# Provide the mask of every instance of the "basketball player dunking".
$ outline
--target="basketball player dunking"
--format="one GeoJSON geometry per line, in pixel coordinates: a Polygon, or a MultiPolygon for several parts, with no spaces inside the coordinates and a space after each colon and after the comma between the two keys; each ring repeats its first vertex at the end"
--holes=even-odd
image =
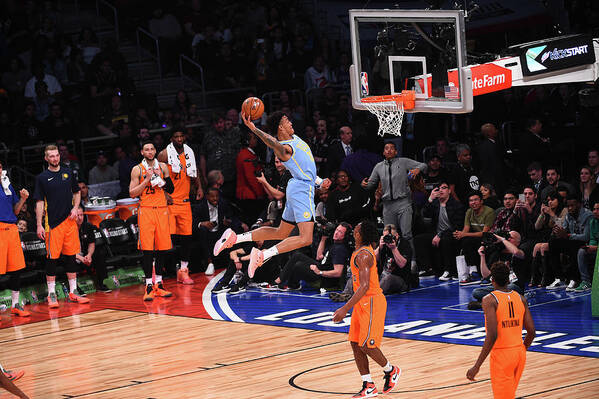
{"type": "Polygon", "coordinates": [[[351,398],[368,398],[377,396],[378,392],[370,374],[368,356],[384,368],[384,384],[383,393],[388,393],[394,388],[402,371],[397,367],[391,365],[380,349],[381,342],[383,337],[387,303],[379,284],[375,253],[372,244],[380,239],[375,223],[366,219],[353,229],[356,249],[352,255],[350,261],[354,294],[347,303],[336,311],[333,316],[333,321],[338,323],[342,321],[350,309],[352,310],[349,338],[358,370],[362,376],[363,388],[351,398]]]}
{"type": "Polygon", "coordinates": [[[157,297],[169,297],[173,294],[163,288],[162,279],[162,273],[165,263],[165,251],[172,249],[167,202],[165,193],[173,194],[174,186],[168,172],[167,166],[155,159],[156,150],[152,141],[147,141],[142,144],[141,153],[143,157],[143,161],[132,169],[129,191],[131,198],[140,197],[140,203],[138,215],[139,235],[138,247],[143,252],[142,265],[145,274],[146,286],[143,298],[144,301],[150,301],[157,297]],[[152,281],[152,274],[154,255],[155,259],[155,286],[152,281]]]}
{"type": "Polygon", "coordinates": [[[510,269],[504,262],[495,262],[491,267],[491,280],[495,290],[483,298],[482,303],[485,317],[486,337],[479,356],[474,366],[467,371],[467,378],[473,381],[486,357],[491,353],[490,364],[490,372],[494,399],[514,399],[517,387],[524,368],[526,357],[526,351],[530,346],[536,334],[534,323],[525,298],[518,293],[508,289],[510,269]],[[523,343],[522,339],[522,332],[523,326],[527,332],[523,343]]]}
{"type": "Polygon", "coordinates": [[[169,214],[170,230],[172,238],[178,239],[181,246],[180,255],[180,268],[177,272],[177,282],[184,284],[193,284],[193,280],[189,277],[188,266],[191,250],[191,241],[193,220],[189,195],[193,177],[196,188],[196,199],[200,200],[203,196],[202,187],[197,169],[193,150],[185,144],[185,137],[182,131],[175,131],[172,136],[170,144],[158,154],[158,161],[167,164],[174,187],[174,192],[167,197],[169,214]]]}
{"type": "Polygon", "coordinates": [[[216,243],[214,249],[214,257],[224,249],[243,242],[252,241],[283,240],[271,248],[263,250],[252,248],[250,255],[250,262],[248,268],[248,277],[253,278],[255,270],[270,258],[280,253],[288,252],[301,247],[307,246],[312,243],[314,223],[314,192],[315,186],[321,186],[326,189],[332,184],[329,179],[320,179],[316,174],[316,167],[312,153],[308,145],[294,133],[293,125],[282,112],[278,111],[271,114],[267,121],[268,129],[277,139],[255,127],[248,117],[242,113],[243,120],[247,127],[263,141],[274,153],[291,173],[292,177],[289,181],[286,191],[286,202],[280,225],[276,227],[261,227],[255,230],[238,235],[231,229],[227,229],[216,243]],[[299,231],[299,236],[288,237],[297,223],[299,231]]]}

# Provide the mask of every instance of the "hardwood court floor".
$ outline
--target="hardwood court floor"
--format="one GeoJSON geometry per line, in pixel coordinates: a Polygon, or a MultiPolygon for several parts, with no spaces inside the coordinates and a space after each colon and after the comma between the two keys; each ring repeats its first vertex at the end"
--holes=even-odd
{"type": "MultiPolygon", "coordinates": [[[[347,398],[359,389],[360,382],[345,334],[330,332],[201,319],[192,317],[119,310],[105,309],[0,329],[2,363],[10,368],[21,368],[27,372],[17,384],[33,398],[111,398],[143,399],[150,398],[347,398]]],[[[479,353],[480,347],[384,338],[383,349],[390,359],[404,370],[398,388],[390,397],[401,398],[491,398],[487,361],[480,372],[480,382],[469,384],[464,374],[479,353]]],[[[599,391],[598,359],[573,356],[529,352],[526,368],[517,395],[528,398],[596,398],[599,391]]],[[[371,366],[377,386],[382,387],[382,374],[379,366],[371,366]]],[[[4,393],[0,398],[9,398],[10,394],[4,393]]]]}

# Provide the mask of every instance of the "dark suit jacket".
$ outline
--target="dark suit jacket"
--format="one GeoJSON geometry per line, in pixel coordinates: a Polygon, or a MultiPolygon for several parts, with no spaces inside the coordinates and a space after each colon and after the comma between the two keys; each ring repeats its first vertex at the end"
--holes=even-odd
{"type": "Polygon", "coordinates": [[[503,167],[504,163],[503,156],[503,149],[496,139],[495,143],[486,138],[478,145],[476,152],[478,157],[480,174],[481,179],[480,183],[491,183],[496,188],[498,193],[503,193],[504,183],[503,167]]]}
{"type": "MultiPolygon", "coordinates": [[[[463,229],[465,214],[464,205],[450,196],[446,206],[447,215],[451,224],[454,229],[453,231],[442,231],[440,237],[448,236],[456,230],[460,231],[463,229]]],[[[440,203],[438,199],[435,199],[431,202],[427,202],[423,210],[424,216],[432,218],[432,224],[435,232],[436,232],[438,223],[440,208],[440,203]]]]}
{"type": "Polygon", "coordinates": [[[343,146],[340,140],[337,140],[329,146],[328,152],[327,163],[327,170],[330,175],[340,169],[342,163],[346,156],[343,146]]]}
{"type": "MultiPolygon", "coordinates": [[[[233,230],[238,231],[240,224],[239,220],[235,216],[230,205],[226,199],[220,197],[218,204],[218,228],[224,230],[223,218],[226,218],[232,221],[231,226],[230,226],[233,230]]],[[[200,222],[209,221],[210,219],[208,204],[207,198],[206,200],[205,198],[198,203],[192,205],[193,228],[197,232],[199,228],[198,226],[200,222]]]]}

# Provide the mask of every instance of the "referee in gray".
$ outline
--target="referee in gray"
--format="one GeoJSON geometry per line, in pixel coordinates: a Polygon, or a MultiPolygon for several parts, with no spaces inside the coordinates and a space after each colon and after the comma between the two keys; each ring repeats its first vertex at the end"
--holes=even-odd
{"type": "MultiPolygon", "coordinates": [[[[420,173],[427,171],[427,165],[408,158],[397,157],[397,150],[393,142],[387,142],[384,147],[383,154],[384,160],[375,165],[369,178],[364,179],[360,185],[367,190],[373,190],[377,188],[380,181],[382,188],[383,219],[385,225],[392,224],[396,226],[401,232],[402,239],[409,242],[413,255],[415,251],[412,232],[412,218],[413,214],[411,192],[408,181],[420,173]]],[[[411,264],[413,270],[415,266],[415,257],[414,256],[411,264]]]]}

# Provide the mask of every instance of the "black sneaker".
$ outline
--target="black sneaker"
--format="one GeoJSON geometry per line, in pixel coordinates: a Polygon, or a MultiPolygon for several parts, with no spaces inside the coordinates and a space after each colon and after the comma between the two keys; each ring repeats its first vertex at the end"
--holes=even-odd
{"type": "Polygon", "coordinates": [[[421,271],[419,273],[419,278],[425,279],[429,278],[433,278],[436,276],[434,271],[431,269],[427,269],[429,270],[421,271]]]}
{"type": "Polygon", "coordinates": [[[472,301],[468,303],[468,310],[478,310],[482,309],[482,305],[481,302],[476,301],[472,301]]]}
{"type": "Polygon", "coordinates": [[[96,291],[98,292],[109,293],[113,291],[110,288],[103,284],[98,284],[97,289],[96,291]]]}
{"type": "Polygon", "coordinates": [[[75,292],[78,296],[85,297],[86,295],[86,293],[77,285],[75,292]]]}
{"type": "Polygon", "coordinates": [[[221,293],[225,293],[230,291],[231,287],[228,287],[230,286],[219,283],[211,290],[211,292],[216,294],[221,293]]]}
{"type": "Polygon", "coordinates": [[[485,278],[481,280],[480,283],[481,286],[491,286],[492,284],[489,278],[485,278]]]}
{"type": "Polygon", "coordinates": [[[239,286],[238,284],[234,284],[230,289],[228,292],[230,294],[236,294],[246,292],[246,287],[244,286],[239,286]]]}

